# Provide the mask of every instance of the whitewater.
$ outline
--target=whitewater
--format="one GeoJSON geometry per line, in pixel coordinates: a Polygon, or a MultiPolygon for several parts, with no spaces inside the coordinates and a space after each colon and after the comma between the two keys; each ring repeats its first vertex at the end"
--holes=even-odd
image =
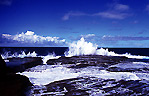
{"type": "MultiPolygon", "coordinates": [[[[30,68],[23,72],[19,72],[16,74],[19,74],[27,76],[32,84],[35,86],[37,85],[38,86],[42,89],[46,85],[50,83],[62,80],[64,80],[73,78],[88,77],[86,78],[93,77],[105,79],[113,79],[117,81],[117,82],[121,80],[129,81],[130,80],[149,80],[149,76],[148,71],[146,72],[112,72],[108,71],[105,69],[101,69],[100,67],[96,66],[88,66],[84,68],[69,68],[69,64],[65,64],[63,65],[59,64],[55,65],[47,65],[47,61],[51,59],[58,59],[63,56],[59,56],[54,53],[49,53],[49,54],[45,56],[39,56],[35,51],[27,53],[26,54],[23,50],[21,54],[13,53],[15,54],[10,54],[6,52],[5,54],[2,54],[2,58],[7,62],[9,62],[10,61],[6,59],[9,58],[15,58],[34,57],[41,57],[44,65],[40,65],[30,68]]],[[[82,56],[90,55],[113,56],[124,57],[138,59],[138,60],[145,59],[149,59],[149,57],[148,56],[132,55],[130,53],[118,54],[112,51],[108,51],[108,49],[106,49],[102,48],[98,49],[98,45],[94,44],[90,42],[85,41],[84,37],[79,40],[69,44],[69,49],[64,53],[65,57],[82,56]]],[[[132,68],[137,68],[135,69],[144,68],[149,68],[149,63],[147,62],[140,62],[119,63],[119,64],[109,66],[108,68],[116,68],[114,67],[121,68],[125,68],[123,69],[132,68]]],[[[105,85],[107,86],[102,86],[104,87],[113,86],[109,84],[105,85]]],[[[76,63],[76,65],[79,65],[81,63],[76,63]]]]}
{"type": "MultiPolygon", "coordinates": [[[[84,41],[86,40],[82,37],[80,40],[72,42],[73,43],[69,43],[69,47],[68,51],[64,52],[64,55],[67,57],[77,56],[84,55],[96,55],[111,56],[124,56],[128,58],[143,59],[149,59],[149,57],[148,56],[132,55],[131,54],[131,53],[118,54],[113,51],[108,51],[108,49],[105,49],[101,47],[102,48],[98,49],[98,45],[94,44],[90,42],[84,41]]],[[[17,57],[21,58],[28,57],[42,57],[43,59],[44,64],[46,64],[46,61],[49,59],[55,59],[60,57],[62,56],[58,56],[53,52],[54,53],[50,53],[46,56],[38,56],[38,55],[34,50],[32,53],[30,52],[26,54],[23,50],[21,54],[16,53],[12,54],[9,54],[9,52],[4,52],[6,53],[1,55],[3,59],[11,58],[15,57],[19,58],[17,57]]]]}

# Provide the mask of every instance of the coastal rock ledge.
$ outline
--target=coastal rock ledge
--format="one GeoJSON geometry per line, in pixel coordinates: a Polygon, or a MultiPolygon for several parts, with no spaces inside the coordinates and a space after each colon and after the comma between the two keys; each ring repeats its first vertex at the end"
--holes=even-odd
{"type": "Polygon", "coordinates": [[[1,56],[0,57],[0,77],[1,75],[0,83],[1,87],[0,85],[0,95],[3,96],[27,96],[29,93],[29,89],[30,89],[32,85],[28,78],[25,76],[21,76],[23,75],[16,74],[12,72],[8,71],[9,70],[1,56]]]}

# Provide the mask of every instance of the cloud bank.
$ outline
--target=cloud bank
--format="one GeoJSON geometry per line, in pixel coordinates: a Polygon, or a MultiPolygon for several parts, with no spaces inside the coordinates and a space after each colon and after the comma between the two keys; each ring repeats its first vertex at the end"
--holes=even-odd
{"type": "Polygon", "coordinates": [[[8,34],[1,34],[0,37],[0,47],[60,47],[67,46],[73,42],[78,40],[83,37],[86,41],[91,42],[95,44],[99,45],[99,47],[149,47],[148,40],[149,42],[149,37],[137,36],[139,37],[133,36],[113,36],[109,35],[99,36],[95,34],[78,35],[80,36],[76,37],[67,38],[71,40],[71,42],[66,42],[66,40],[59,37],[42,36],[38,35],[31,31],[26,31],[28,32],[23,32],[19,34],[14,35],[8,34]]]}
{"type": "Polygon", "coordinates": [[[21,47],[26,46],[33,46],[31,47],[36,46],[42,46],[40,47],[44,46],[42,47],[49,46],[65,46],[67,42],[66,41],[65,39],[61,39],[58,37],[52,37],[48,36],[44,37],[44,36],[37,35],[33,32],[32,31],[28,31],[24,33],[23,31],[21,34],[12,35],[8,34],[2,34],[0,38],[1,43],[0,46],[10,46],[8,45],[15,46],[23,46],[21,47]]]}

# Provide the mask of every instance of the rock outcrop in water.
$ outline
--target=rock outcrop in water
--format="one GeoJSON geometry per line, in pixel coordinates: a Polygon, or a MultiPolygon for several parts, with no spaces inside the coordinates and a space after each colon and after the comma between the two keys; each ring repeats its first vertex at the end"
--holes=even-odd
{"type": "Polygon", "coordinates": [[[125,57],[112,56],[108,56],[92,55],[84,55],[86,56],[81,56],[65,57],[61,57],[57,59],[51,59],[47,61],[47,64],[50,65],[70,65],[67,67],[72,68],[81,68],[91,66],[97,66],[101,67],[106,68],[109,66],[117,64],[123,62],[129,62],[133,59],[129,59],[125,57]]]}
{"type": "Polygon", "coordinates": [[[129,81],[121,80],[117,81],[114,79],[103,79],[95,77],[82,77],[78,78],[75,78],[58,81],[53,82],[49,84],[42,88],[35,86],[34,90],[34,94],[39,95],[39,94],[43,96],[52,96],[56,95],[61,96],[110,96],[131,96],[145,96],[149,95],[149,82],[145,80],[127,80],[129,81]]]}
{"type": "Polygon", "coordinates": [[[6,59],[10,61],[6,63],[9,68],[11,72],[22,72],[29,68],[39,65],[41,65],[43,62],[41,57],[26,57],[22,58],[8,58],[6,59]]]}
{"type": "Polygon", "coordinates": [[[23,76],[18,74],[12,73],[10,72],[8,67],[7,67],[5,62],[4,61],[0,55],[0,77],[1,75],[0,83],[1,87],[0,85],[0,95],[3,96],[26,96],[28,95],[27,91],[28,93],[28,87],[29,89],[32,85],[29,80],[26,76],[23,76]]]}
{"type": "MultiPolygon", "coordinates": [[[[140,96],[138,95],[144,96],[148,96],[149,94],[149,81],[144,79],[140,80],[127,80],[123,79],[119,80],[113,79],[107,79],[96,77],[91,77],[87,76],[85,77],[81,77],[69,79],[62,80],[53,82],[43,86],[34,86],[33,94],[37,95],[38,94],[45,96],[50,95],[50,96],[54,95],[71,96],[101,96],[105,95],[116,96],[131,96],[129,95],[136,96],[140,96]]],[[[110,72],[143,72],[147,73],[149,72],[148,65],[147,66],[141,65],[141,67],[140,68],[139,63],[143,61],[144,62],[148,62],[149,60],[145,60],[131,59],[124,57],[107,56],[91,55],[87,55],[83,56],[64,57],[60,57],[59,59],[51,59],[47,61],[47,64],[50,65],[64,65],[68,68],[79,69],[85,68],[91,66],[95,66],[99,68],[99,70],[106,70],[110,72]],[[140,62],[135,64],[133,65],[137,67],[132,68],[133,64],[132,62],[140,62]],[[122,65],[125,65],[126,68],[118,67],[122,65]],[[121,65],[118,64],[123,64],[121,65]]]]}
{"type": "Polygon", "coordinates": [[[6,74],[6,70],[7,70],[5,61],[3,60],[1,56],[0,57],[0,75],[2,76],[6,74]]]}
{"type": "Polygon", "coordinates": [[[32,95],[39,96],[56,96],[54,95],[61,96],[113,96],[148,96],[149,94],[149,83],[148,79],[149,75],[148,76],[149,69],[148,71],[149,65],[149,60],[145,60],[131,59],[124,57],[110,56],[88,55],[84,55],[86,56],[81,56],[65,57],[63,56],[57,59],[50,59],[47,61],[47,65],[41,65],[31,68],[27,69],[24,73],[20,73],[29,77],[31,81],[34,85],[32,91],[32,95]]]}

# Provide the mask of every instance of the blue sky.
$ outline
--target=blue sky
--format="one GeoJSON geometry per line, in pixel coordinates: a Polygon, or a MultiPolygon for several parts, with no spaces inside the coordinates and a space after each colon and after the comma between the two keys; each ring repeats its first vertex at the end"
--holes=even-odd
{"type": "Polygon", "coordinates": [[[17,46],[21,47],[26,46],[34,47],[35,46],[44,46],[48,47],[52,46],[67,46],[71,42],[79,40],[82,37],[84,37],[86,41],[96,43],[100,47],[149,47],[149,0],[0,0],[0,46],[10,46],[14,47],[17,46]]]}

